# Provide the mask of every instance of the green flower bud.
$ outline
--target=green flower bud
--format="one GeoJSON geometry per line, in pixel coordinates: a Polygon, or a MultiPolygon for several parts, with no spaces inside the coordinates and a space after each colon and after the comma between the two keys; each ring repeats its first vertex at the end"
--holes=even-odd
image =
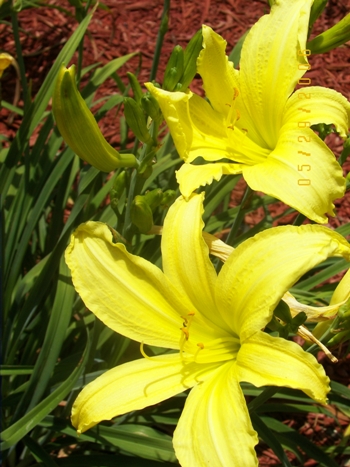
{"type": "Polygon", "coordinates": [[[141,98],[141,103],[142,107],[146,113],[148,115],[153,119],[151,120],[157,121],[161,119],[162,118],[162,114],[160,110],[159,105],[156,99],[148,92],[141,98]]]}
{"type": "Polygon", "coordinates": [[[126,177],[127,175],[125,171],[122,171],[115,179],[113,185],[113,186],[110,192],[110,203],[112,208],[116,213],[119,212],[118,207],[119,200],[125,188],[126,184],[126,177]]]}
{"type": "Polygon", "coordinates": [[[129,72],[127,72],[127,76],[130,84],[133,91],[135,101],[139,104],[143,95],[143,92],[141,86],[138,81],[136,77],[133,73],[129,72]]]}
{"type": "Polygon", "coordinates": [[[350,12],[340,21],[335,25],[321,34],[316,37],[311,41],[307,43],[306,47],[311,51],[311,54],[318,54],[322,53],[327,52],[345,43],[350,40],[350,12]]]}
{"type": "Polygon", "coordinates": [[[192,38],[188,44],[184,52],[184,68],[183,73],[180,80],[182,84],[182,88],[178,90],[185,91],[193,79],[197,72],[197,59],[202,48],[203,37],[202,36],[202,29],[200,29],[192,38]]]}
{"type": "Polygon", "coordinates": [[[151,208],[143,195],[139,195],[135,197],[132,203],[130,212],[131,216],[131,220],[133,224],[137,226],[140,232],[145,234],[148,233],[153,226],[153,216],[151,208]]]}
{"type": "Polygon", "coordinates": [[[183,50],[181,46],[177,45],[174,48],[170,57],[165,71],[163,83],[163,89],[169,91],[173,91],[183,74],[184,68],[184,54],[183,50]]]}
{"type": "Polygon", "coordinates": [[[162,200],[163,194],[161,189],[155,189],[151,191],[148,191],[144,196],[144,198],[149,205],[152,211],[153,212],[160,204],[162,200]]]}
{"type": "Polygon", "coordinates": [[[163,193],[161,203],[159,203],[163,206],[168,207],[175,201],[176,195],[176,191],[174,190],[168,189],[170,190],[167,190],[163,193]]]}
{"type": "Polygon", "coordinates": [[[175,87],[174,90],[174,92],[182,91],[183,86],[181,82],[178,82],[175,87]]]}
{"type": "Polygon", "coordinates": [[[134,99],[126,97],[124,100],[124,113],[127,123],[134,133],[139,140],[147,144],[152,143],[152,138],[147,128],[144,112],[140,106],[134,99]]]}
{"type": "Polygon", "coordinates": [[[78,91],[75,80],[75,66],[73,65],[68,69],[63,65],[60,70],[55,86],[53,94],[52,108],[58,129],[68,146],[82,159],[103,172],[109,172],[120,167],[138,167],[138,162],[134,155],[130,154],[121,154],[112,147],[104,138],[93,115],[78,91]]]}

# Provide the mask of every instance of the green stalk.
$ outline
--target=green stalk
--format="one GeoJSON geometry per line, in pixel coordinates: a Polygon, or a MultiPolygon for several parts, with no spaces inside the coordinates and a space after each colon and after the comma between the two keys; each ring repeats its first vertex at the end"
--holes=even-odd
{"type": "Polygon", "coordinates": [[[243,220],[244,216],[244,209],[246,206],[247,201],[253,192],[253,191],[248,185],[245,191],[241,202],[235,219],[226,241],[227,245],[233,246],[236,237],[243,220]]]}
{"type": "Polygon", "coordinates": [[[19,33],[19,29],[17,13],[13,8],[11,11],[12,22],[12,26],[15,44],[17,57],[17,61],[19,69],[22,88],[24,105],[24,113],[30,105],[30,99],[27,81],[25,72],[25,68],[20,40],[19,33]]]}
{"type": "MultiPolygon", "coordinates": [[[[133,225],[131,221],[131,208],[132,202],[135,197],[141,193],[143,186],[147,179],[144,173],[140,173],[136,170],[134,170],[131,177],[131,181],[128,196],[126,208],[125,219],[123,230],[123,236],[127,241],[131,241],[134,233],[133,225]]],[[[141,153],[140,160],[140,164],[139,168],[141,168],[143,164],[142,163],[148,157],[152,155],[157,144],[158,131],[160,122],[153,121],[151,125],[150,131],[152,138],[152,143],[144,145],[141,153]]]]}
{"type": "Polygon", "coordinates": [[[164,4],[160,27],[158,32],[156,45],[150,76],[150,81],[155,80],[157,71],[158,68],[161,51],[165,35],[168,29],[168,24],[170,5],[170,0],[164,0],[164,4]]]}

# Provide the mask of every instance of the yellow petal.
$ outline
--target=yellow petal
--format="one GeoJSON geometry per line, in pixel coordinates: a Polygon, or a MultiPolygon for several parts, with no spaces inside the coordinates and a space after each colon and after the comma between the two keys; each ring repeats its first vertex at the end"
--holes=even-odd
{"type": "Polygon", "coordinates": [[[221,318],[215,304],[214,294],[217,275],[214,267],[209,258],[209,250],[202,236],[202,231],[204,224],[202,220],[203,208],[203,194],[199,195],[193,194],[187,202],[183,197],[178,198],[169,210],[164,222],[162,241],[163,270],[169,280],[181,296],[187,296],[192,302],[195,309],[209,320],[219,326],[228,329],[225,323],[221,318]]]}
{"type": "Polygon", "coordinates": [[[249,186],[254,190],[262,191],[279,199],[300,212],[313,221],[324,224],[328,221],[325,214],[334,215],[333,211],[334,207],[333,200],[343,197],[345,189],[345,180],[342,171],[333,154],[319,137],[309,128],[300,129],[293,122],[285,125],[281,130],[277,146],[263,163],[243,168],[243,175],[249,186]],[[303,139],[297,139],[301,137],[306,138],[307,142],[303,139]]]}
{"type": "Polygon", "coordinates": [[[197,61],[197,69],[203,80],[203,88],[213,108],[224,116],[227,116],[231,107],[234,107],[238,112],[239,118],[235,125],[239,128],[244,128],[248,133],[249,137],[259,144],[264,144],[256,130],[251,118],[246,109],[245,104],[240,91],[240,72],[233,67],[233,63],[229,61],[225,53],[227,43],[222,37],[214,32],[209,26],[202,25],[203,43],[203,49],[200,54],[197,61]]]}
{"type": "Polygon", "coordinates": [[[197,70],[203,80],[203,87],[210,102],[214,109],[226,116],[229,110],[228,104],[232,104],[231,103],[235,88],[239,93],[239,71],[234,68],[233,63],[229,61],[225,53],[227,42],[219,35],[213,31],[209,26],[202,25],[203,44],[203,48],[197,60],[197,70]]]}
{"type": "Polygon", "coordinates": [[[157,100],[170,131],[177,150],[181,158],[185,160],[189,157],[189,150],[191,146],[193,137],[193,131],[189,114],[189,108],[188,101],[193,93],[189,92],[187,93],[179,92],[168,92],[157,88],[151,83],[145,83],[145,85],[148,90],[157,100]]]}
{"type": "Polygon", "coordinates": [[[128,412],[141,409],[158,403],[190,388],[202,381],[205,381],[217,365],[210,364],[206,365],[193,363],[184,365],[178,353],[132,361],[119,366],[108,371],[86,386],[80,393],[74,403],[72,410],[72,423],[79,432],[84,432],[103,420],[108,420],[128,412]]]}
{"type": "Polygon", "coordinates": [[[347,301],[350,297],[350,269],[349,269],[337,286],[332,296],[330,303],[330,305],[340,305],[347,301]]]}
{"type": "Polygon", "coordinates": [[[219,161],[218,163],[198,165],[194,165],[185,163],[181,167],[176,173],[176,177],[180,187],[181,192],[185,198],[189,198],[192,192],[201,186],[204,186],[213,182],[213,180],[219,181],[223,174],[230,174],[232,175],[242,173],[244,165],[240,164],[221,163],[219,161]]]}
{"type": "Polygon", "coordinates": [[[272,317],[274,309],[287,290],[293,286],[302,275],[324,260],[331,256],[343,256],[350,261],[350,247],[348,243],[342,236],[327,228],[316,225],[304,225],[299,227],[291,226],[284,226],[266,230],[249,239],[237,247],[231,254],[219,273],[216,290],[216,297],[217,305],[226,321],[243,342],[258,330],[263,329],[272,317]]]}
{"type": "Polygon", "coordinates": [[[123,244],[113,244],[111,231],[105,224],[98,222],[88,222],[80,226],[71,237],[71,242],[66,251],[66,261],[71,270],[74,286],[88,308],[111,329],[132,339],[152,345],[176,349],[179,348],[180,329],[183,322],[181,315],[187,314],[186,302],[182,297],[178,297],[177,293],[160,269],[142,258],[128,253],[123,244]]]}
{"type": "Polygon", "coordinates": [[[269,153],[249,138],[249,131],[231,125],[226,120],[226,116],[216,111],[203,99],[192,93],[170,92],[158,89],[150,83],[146,83],[147,88],[157,100],[167,123],[179,155],[187,162],[191,162],[200,156],[209,161],[214,161],[226,158],[239,162],[250,164],[263,161],[269,153]]]}
{"type": "Polygon", "coordinates": [[[215,236],[206,232],[203,231],[202,234],[203,234],[203,238],[208,246],[209,248],[210,254],[211,254],[217,257],[222,261],[225,262],[230,255],[234,249],[234,248],[224,242],[215,236]]]}
{"type": "Polygon", "coordinates": [[[345,139],[347,136],[350,120],[350,105],[347,99],[341,94],[331,89],[320,87],[311,87],[311,86],[296,91],[287,102],[283,119],[283,123],[294,124],[298,129],[298,133],[297,138],[302,140],[306,148],[308,146],[307,135],[303,136],[303,123],[307,122],[309,126],[320,123],[329,124],[334,124],[338,133],[345,139]]]}
{"type": "Polygon", "coordinates": [[[188,397],[183,411],[174,434],[173,442],[176,454],[182,467],[201,467],[205,466],[220,467],[248,467],[259,466],[254,448],[258,442],[257,433],[253,430],[243,394],[236,378],[234,363],[230,362],[222,366],[203,383],[193,388],[188,397]]]}
{"type": "Polygon", "coordinates": [[[329,379],[326,375],[323,367],[319,364],[314,356],[304,351],[298,344],[281,338],[273,337],[261,331],[259,331],[244,342],[240,349],[237,359],[237,365],[238,377],[240,382],[248,382],[258,387],[267,385],[288,387],[301,390],[315,400],[322,403],[326,403],[326,396],[330,389],[329,384],[329,379]]]}
{"type": "MultiPolygon", "coordinates": [[[[343,305],[346,301],[346,299],[340,302],[333,305],[325,306],[312,306],[301,303],[290,293],[288,292],[284,295],[283,300],[286,302],[290,309],[292,316],[296,316],[298,313],[303,312],[307,315],[307,322],[313,322],[328,321],[336,315],[341,305],[343,305]]],[[[350,289],[347,295],[350,296],[350,289]]]]}
{"type": "MultiPolygon", "coordinates": [[[[332,296],[330,303],[330,308],[332,308],[338,312],[340,307],[346,303],[350,298],[350,269],[349,269],[337,286],[332,296]]],[[[331,323],[329,320],[328,322],[322,321],[324,322],[319,322],[313,330],[314,337],[321,339],[324,333],[329,329],[331,323]]]]}
{"type": "Polygon", "coordinates": [[[270,14],[264,16],[252,27],[245,40],[242,49],[240,67],[240,90],[248,112],[255,124],[258,131],[265,142],[265,147],[274,148],[277,142],[279,129],[282,123],[284,109],[287,99],[292,93],[298,80],[305,72],[306,58],[299,54],[299,50],[305,50],[307,37],[309,16],[312,0],[281,0],[273,4],[270,14]],[[305,69],[300,70],[299,65],[305,69]]]}
{"type": "Polygon", "coordinates": [[[0,54],[0,78],[1,78],[4,71],[14,62],[14,58],[9,54],[5,52],[1,53],[0,54]]]}

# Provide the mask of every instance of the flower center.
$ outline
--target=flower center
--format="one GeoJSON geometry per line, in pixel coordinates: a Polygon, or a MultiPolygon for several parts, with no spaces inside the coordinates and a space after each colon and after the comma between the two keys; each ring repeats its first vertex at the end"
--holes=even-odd
{"type": "MultiPolygon", "coordinates": [[[[235,146],[236,140],[235,142],[235,137],[234,133],[236,123],[240,118],[240,113],[236,106],[235,102],[239,94],[239,90],[236,88],[234,88],[232,102],[224,104],[229,108],[226,118],[227,132],[227,136],[232,145],[235,146]]],[[[243,128],[238,129],[240,134],[240,138],[245,137],[247,133],[247,130],[243,128]]],[[[237,137],[239,135],[236,135],[236,139],[237,137]]]]}
{"type": "Polygon", "coordinates": [[[181,333],[179,344],[181,357],[185,363],[195,362],[200,363],[207,363],[216,362],[234,359],[236,358],[240,345],[239,338],[233,335],[220,337],[211,340],[207,342],[195,342],[190,337],[190,328],[193,322],[195,316],[195,312],[189,312],[187,317],[182,317],[184,321],[183,325],[180,329],[181,333]]]}

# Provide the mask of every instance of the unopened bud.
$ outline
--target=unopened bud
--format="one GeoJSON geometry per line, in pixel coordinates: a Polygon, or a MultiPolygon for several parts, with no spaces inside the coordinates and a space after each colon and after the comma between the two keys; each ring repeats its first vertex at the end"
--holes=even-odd
{"type": "Polygon", "coordinates": [[[161,203],[159,203],[163,206],[168,207],[175,201],[176,195],[176,191],[174,190],[168,189],[170,190],[167,190],[163,193],[161,203]]]}
{"type": "Polygon", "coordinates": [[[203,48],[202,43],[203,42],[202,29],[200,29],[192,38],[188,44],[184,52],[184,67],[183,74],[181,78],[182,88],[177,90],[185,91],[193,79],[197,72],[197,59],[202,48],[203,48]]]}
{"type": "Polygon", "coordinates": [[[160,205],[162,200],[163,194],[161,189],[155,189],[151,191],[148,191],[144,196],[144,197],[146,201],[149,205],[152,211],[152,212],[160,205]]]}
{"type": "Polygon", "coordinates": [[[152,120],[157,121],[161,119],[162,118],[162,114],[158,103],[156,99],[148,92],[141,98],[141,104],[146,114],[150,116],[152,120]]]}
{"type": "Polygon", "coordinates": [[[103,172],[109,172],[120,167],[138,167],[138,162],[133,154],[121,154],[112,147],[104,138],[93,115],[78,91],[75,80],[75,66],[73,65],[68,69],[63,65],[60,70],[55,86],[53,95],[52,108],[58,129],[68,146],[82,159],[103,172]]]}
{"type": "Polygon", "coordinates": [[[177,45],[174,48],[170,57],[165,71],[163,83],[163,89],[169,91],[173,91],[183,74],[184,68],[184,54],[183,50],[181,46],[177,45]]]}
{"type": "Polygon", "coordinates": [[[123,193],[125,189],[126,183],[126,176],[127,176],[125,171],[123,171],[119,174],[118,174],[114,181],[113,186],[110,192],[110,202],[111,206],[114,211],[118,210],[118,206],[119,200],[123,193]]]}
{"type": "Polygon", "coordinates": [[[152,211],[144,196],[138,194],[133,201],[131,207],[131,220],[134,225],[138,228],[140,232],[145,234],[149,232],[153,226],[153,216],[152,211]]]}
{"type": "Polygon", "coordinates": [[[142,89],[141,86],[136,77],[133,73],[129,72],[127,72],[127,76],[130,84],[133,91],[135,101],[139,104],[143,95],[142,89]]]}
{"type": "Polygon", "coordinates": [[[141,107],[134,99],[126,97],[124,100],[124,113],[127,123],[134,133],[139,140],[147,144],[152,143],[152,138],[147,128],[145,117],[145,115],[141,107]]]}

